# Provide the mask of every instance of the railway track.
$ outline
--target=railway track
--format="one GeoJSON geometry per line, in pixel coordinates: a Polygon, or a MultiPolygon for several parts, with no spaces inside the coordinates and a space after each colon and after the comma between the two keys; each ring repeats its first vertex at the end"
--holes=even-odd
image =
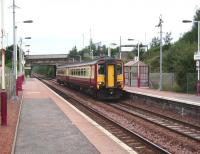
{"type": "Polygon", "coordinates": [[[168,129],[175,132],[190,138],[196,140],[196,141],[200,141],[200,127],[192,125],[188,123],[174,119],[167,117],[163,115],[152,112],[138,107],[136,107],[126,103],[120,103],[116,104],[112,104],[110,105],[122,111],[138,117],[160,126],[168,129]]]}
{"type": "Polygon", "coordinates": [[[60,95],[75,106],[80,110],[86,114],[92,119],[114,135],[130,147],[135,151],[139,153],[146,153],[150,154],[159,153],[171,153],[169,152],[158,145],[157,145],[145,138],[134,132],[133,131],[126,128],[119,123],[115,121],[111,118],[103,114],[99,111],[98,110],[91,107],[92,106],[86,105],[89,103],[84,100],[81,100],[76,97],[67,94],[65,89],[61,88],[60,86],[56,86],[56,85],[50,82],[42,80],[44,81],[41,82],[43,82],[60,95]]]}

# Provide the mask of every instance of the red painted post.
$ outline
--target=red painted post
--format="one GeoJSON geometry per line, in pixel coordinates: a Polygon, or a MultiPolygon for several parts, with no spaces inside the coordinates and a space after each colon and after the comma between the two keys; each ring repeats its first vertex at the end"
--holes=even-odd
{"type": "Polygon", "coordinates": [[[20,89],[22,92],[22,82],[23,84],[22,78],[22,74],[20,77],[20,89]]]}
{"type": "Polygon", "coordinates": [[[24,82],[24,73],[22,76],[22,82],[24,82]]]}
{"type": "Polygon", "coordinates": [[[200,80],[198,80],[197,83],[197,96],[200,96],[200,80]]]}
{"type": "Polygon", "coordinates": [[[1,124],[2,126],[6,126],[7,124],[7,92],[4,90],[2,90],[1,93],[1,124]]]}
{"type": "Polygon", "coordinates": [[[18,96],[18,91],[19,89],[18,84],[19,86],[18,81],[18,77],[16,80],[16,96],[18,96]]]}
{"type": "Polygon", "coordinates": [[[22,91],[22,75],[21,75],[19,76],[18,77],[18,87],[19,89],[17,90],[22,91]]]}

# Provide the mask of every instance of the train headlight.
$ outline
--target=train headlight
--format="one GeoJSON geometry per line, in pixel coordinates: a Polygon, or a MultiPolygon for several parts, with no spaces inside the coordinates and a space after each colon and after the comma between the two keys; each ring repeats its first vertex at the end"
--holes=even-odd
{"type": "Polygon", "coordinates": [[[98,82],[98,85],[103,86],[104,84],[104,82],[98,82]]]}
{"type": "Polygon", "coordinates": [[[98,82],[97,85],[97,89],[99,89],[105,86],[105,83],[101,81],[102,82],[98,82]]]}

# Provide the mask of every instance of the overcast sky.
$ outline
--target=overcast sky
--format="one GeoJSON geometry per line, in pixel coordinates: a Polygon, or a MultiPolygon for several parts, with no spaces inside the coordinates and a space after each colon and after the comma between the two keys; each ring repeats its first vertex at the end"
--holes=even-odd
{"type": "MultiPolygon", "coordinates": [[[[159,17],[161,14],[164,21],[163,28],[164,36],[166,32],[172,32],[173,41],[175,41],[185,32],[191,29],[192,24],[184,24],[180,21],[184,19],[193,19],[196,9],[200,8],[199,0],[15,0],[16,5],[19,7],[16,11],[17,31],[17,38],[31,36],[32,40],[24,40],[25,43],[31,45],[30,50],[30,54],[47,54],[68,53],[71,48],[76,45],[78,49],[83,48],[83,44],[85,46],[89,45],[90,30],[91,28],[91,36],[94,42],[102,42],[103,44],[118,43],[119,45],[119,38],[122,37],[122,44],[126,44],[128,38],[133,38],[145,44],[149,43],[154,36],[159,37],[159,28],[155,27],[159,21],[159,17]],[[30,19],[35,22],[31,24],[22,24],[21,21],[30,19]]],[[[8,44],[12,44],[13,40],[12,25],[12,8],[8,7],[12,5],[12,0],[7,0],[5,3],[5,29],[8,36],[8,44]]],[[[132,43],[137,43],[136,41],[132,43]]]]}

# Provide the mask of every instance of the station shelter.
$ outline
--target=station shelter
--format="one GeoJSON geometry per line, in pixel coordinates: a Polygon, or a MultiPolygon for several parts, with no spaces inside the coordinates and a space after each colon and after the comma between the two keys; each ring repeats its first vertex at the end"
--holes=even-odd
{"type": "Polygon", "coordinates": [[[132,60],[128,62],[124,65],[125,80],[125,84],[126,86],[137,87],[149,87],[149,66],[146,64],[140,61],[134,60],[132,60]],[[138,67],[139,69],[139,76],[138,73],[138,67]]]}

